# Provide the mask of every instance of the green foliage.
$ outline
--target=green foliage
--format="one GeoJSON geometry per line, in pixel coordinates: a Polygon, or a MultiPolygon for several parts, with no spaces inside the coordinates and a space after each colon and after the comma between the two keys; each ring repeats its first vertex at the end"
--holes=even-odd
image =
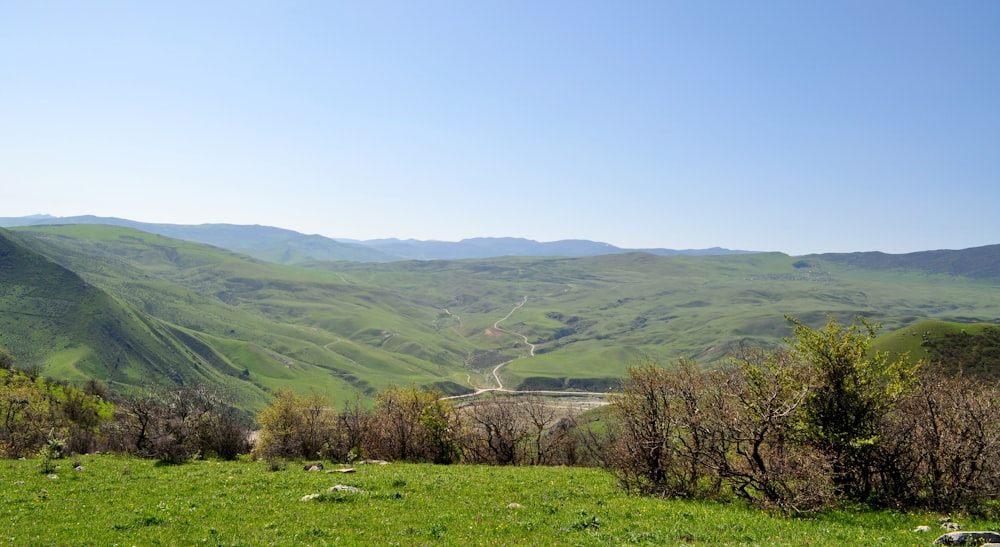
{"type": "Polygon", "coordinates": [[[56,438],[49,438],[42,447],[39,456],[41,473],[48,474],[56,470],[55,460],[62,458],[66,445],[66,439],[56,438]]]}
{"type": "Polygon", "coordinates": [[[21,457],[34,454],[56,439],[60,439],[60,446],[75,452],[87,451],[92,447],[100,426],[111,416],[113,405],[96,397],[88,395],[75,388],[36,377],[15,369],[0,370],[0,458],[21,457]]]}
{"type": "Polygon", "coordinates": [[[812,369],[817,381],[806,400],[804,422],[809,441],[832,454],[836,480],[849,496],[865,499],[871,491],[874,471],[872,466],[883,418],[892,410],[897,402],[913,385],[917,365],[910,364],[906,355],[890,361],[888,352],[872,350],[872,343],[880,327],[863,318],[845,329],[832,315],[824,328],[814,330],[793,317],[787,317],[795,326],[791,353],[793,358],[812,369]]]}

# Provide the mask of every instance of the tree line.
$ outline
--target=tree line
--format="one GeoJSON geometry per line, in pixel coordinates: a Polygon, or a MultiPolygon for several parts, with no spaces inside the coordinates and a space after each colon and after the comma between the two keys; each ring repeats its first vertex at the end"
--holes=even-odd
{"type": "Polygon", "coordinates": [[[416,387],[390,387],[376,396],[373,408],[365,408],[359,399],[338,409],[324,396],[302,396],[288,390],[275,390],[271,404],[252,419],[226,403],[226,394],[201,385],[165,390],[151,390],[126,397],[112,397],[101,384],[89,380],[81,389],[15,368],[10,355],[0,349],[0,458],[23,457],[41,454],[108,452],[129,454],[175,464],[206,457],[233,459],[247,454],[277,467],[292,459],[322,459],[346,463],[360,458],[445,464],[470,463],[501,465],[592,465],[597,461],[594,450],[584,449],[588,429],[577,427],[578,410],[556,407],[539,397],[492,393],[479,400],[457,405],[435,390],[416,387]]]}
{"type": "Polygon", "coordinates": [[[871,343],[879,327],[862,319],[846,328],[831,317],[826,326],[815,331],[791,317],[795,336],[787,341],[790,348],[769,352],[756,348],[738,348],[725,368],[704,371],[685,359],[669,370],[650,360],[631,368],[612,402],[618,424],[610,444],[609,466],[625,488],[648,494],[702,498],[740,497],[756,505],[781,508],[791,512],[813,511],[845,500],[895,508],[976,509],[1000,493],[1000,401],[997,387],[926,363],[911,364],[906,355],[891,360],[887,352],[872,351],[871,343]]]}
{"type": "Polygon", "coordinates": [[[349,462],[360,458],[445,464],[460,463],[500,465],[590,465],[598,461],[586,427],[578,427],[579,412],[557,407],[540,397],[498,393],[490,393],[475,401],[457,405],[433,389],[391,387],[376,396],[374,408],[366,412],[357,401],[337,411],[321,396],[304,397],[287,390],[279,391],[272,405],[258,415],[259,430],[253,452],[255,456],[276,465],[287,459],[322,458],[337,462],[349,462]]]}

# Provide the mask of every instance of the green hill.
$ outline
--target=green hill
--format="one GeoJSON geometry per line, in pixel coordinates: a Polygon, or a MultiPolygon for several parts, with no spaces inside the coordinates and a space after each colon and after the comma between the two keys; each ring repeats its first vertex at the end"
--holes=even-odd
{"type": "MultiPolygon", "coordinates": [[[[255,390],[279,387],[322,394],[338,401],[371,394],[393,383],[437,386],[450,393],[494,385],[493,367],[516,358],[500,371],[505,386],[589,390],[606,388],[643,354],[667,363],[683,355],[708,365],[724,358],[736,343],[775,347],[791,332],[783,316],[790,314],[815,327],[824,324],[828,313],[847,323],[859,314],[884,324],[886,332],[929,319],[966,323],[1000,323],[1000,279],[985,266],[969,272],[943,271],[916,260],[888,265],[856,264],[832,255],[793,257],[778,253],[713,256],[660,256],[638,252],[576,258],[514,257],[467,260],[403,261],[386,263],[316,262],[293,266],[265,262],[211,246],[163,237],[127,228],[96,225],[18,227],[17,240],[106,293],[189,359],[255,390]]],[[[53,368],[52,351],[43,349],[32,352],[34,361],[53,368]]],[[[975,250],[964,251],[963,260],[988,264],[990,248],[979,260],[975,250]]],[[[53,367],[79,378],[80,368],[53,367]]]]}
{"type": "Polygon", "coordinates": [[[932,320],[917,323],[883,335],[877,340],[876,349],[897,354],[908,352],[912,361],[923,359],[930,366],[939,367],[949,372],[971,375],[988,380],[1000,380],[1000,326],[988,323],[961,323],[932,320]]]}
{"type": "Polygon", "coordinates": [[[197,338],[184,328],[138,310],[84,280],[81,276],[18,243],[8,232],[0,230],[0,344],[15,356],[17,365],[38,369],[47,376],[79,382],[94,378],[119,391],[128,391],[147,386],[204,383],[233,388],[233,399],[248,406],[258,404],[266,398],[264,392],[253,385],[236,380],[240,370],[220,355],[200,347],[197,338]]]}
{"type": "Polygon", "coordinates": [[[174,336],[183,338],[191,354],[219,363],[234,364],[237,376],[264,388],[285,387],[324,394],[336,400],[345,400],[357,393],[368,396],[392,383],[433,384],[452,394],[464,391],[457,382],[469,382],[461,364],[469,349],[456,333],[450,339],[434,333],[434,322],[441,310],[431,309],[377,288],[357,288],[328,273],[271,264],[205,245],[166,238],[125,228],[91,225],[29,228],[18,232],[20,239],[143,313],[166,322],[174,336]]]}

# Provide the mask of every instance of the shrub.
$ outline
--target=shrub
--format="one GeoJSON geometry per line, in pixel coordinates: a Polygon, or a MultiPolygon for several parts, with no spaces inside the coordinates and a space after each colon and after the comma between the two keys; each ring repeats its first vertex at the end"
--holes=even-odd
{"type": "Polygon", "coordinates": [[[915,390],[900,401],[895,412],[886,417],[879,463],[881,501],[900,506],[920,506],[941,510],[973,510],[983,502],[1000,496],[1000,459],[995,457],[1000,448],[1000,392],[995,385],[986,385],[967,378],[950,376],[937,371],[929,371],[920,377],[915,390]]]}
{"type": "Polygon", "coordinates": [[[324,448],[329,446],[335,421],[334,413],[327,400],[321,396],[301,397],[288,390],[278,390],[271,405],[258,414],[257,419],[260,428],[254,452],[257,458],[270,461],[283,458],[315,458],[321,456],[324,448]]]}
{"type": "Polygon", "coordinates": [[[434,390],[419,389],[415,387],[405,388],[390,387],[377,396],[375,411],[371,418],[369,430],[364,442],[364,452],[374,458],[417,462],[452,463],[459,461],[461,453],[458,437],[460,426],[458,418],[450,401],[442,399],[440,393],[434,390]]]}
{"type": "Polygon", "coordinates": [[[636,366],[628,369],[620,391],[612,395],[611,400],[619,425],[615,432],[616,442],[610,449],[608,457],[611,468],[626,489],[666,496],[691,496],[705,493],[702,479],[708,469],[706,465],[707,450],[713,433],[707,425],[708,415],[704,398],[710,391],[711,383],[708,377],[697,369],[694,362],[682,360],[676,370],[668,371],[649,358],[645,358],[636,366]]]}
{"type": "Polygon", "coordinates": [[[908,355],[899,356],[895,361],[889,361],[888,352],[872,351],[871,344],[880,327],[859,317],[858,322],[844,329],[831,315],[826,326],[818,330],[811,329],[796,319],[787,317],[794,325],[794,339],[788,340],[792,347],[791,356],[802,365],[811,368],[815,381],[806,400],[803,424],[809,442],[832,457],[834,480],[837,487],[845,497],[863,501],[868,500],[873,491],[879,442],[883,420],[912,385],[917,365],[910,365],[908,355]]]}
{"type": "Polygon", "coordinates": [[[223,403],[220,394],[205,387],[194,387],[162,392],[151,391],[141,396],[121,401],[114,428],[108,428],[110,446],[139,456],[156,458],[167,463],[182,463],[196,457],[210,455],[231,459],[247,450],[248,428],[244,425],[235,409],[223,403]]]}
{"type": "Polygon", "coordinates": [[[799,428],[807,398],[813,386],[811,370],[794,362],[787,351],[768,353],[756,348],[740,348],[734,354],[731,368],[722,374],[712,374],[707,401],[707,428],[713,432],[708,443],[709,465],[715,474],[738,496],[758,505],[779,507],[790,512],[812,511],[823,507],[833,499],[831,463],[826,454],[805,442],[799,428]]]}

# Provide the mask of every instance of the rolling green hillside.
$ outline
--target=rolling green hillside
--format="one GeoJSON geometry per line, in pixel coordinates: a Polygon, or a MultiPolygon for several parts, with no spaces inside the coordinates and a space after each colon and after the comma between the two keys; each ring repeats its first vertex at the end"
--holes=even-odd
{"type": "MultiPolygon", "coordinates": [[[[434,385],[450,393],[495,385],[491,374],[496,365],[517,358],[500,371],[505,387],[600,390],[613,383],[643,353],[667,363],[680,356],[694,357],[707,366],[723,358],[736,343],[775,347],[790,332],[785,313],[819,327],[830,314],[848,323],[858,314],[883,323],[887,332],[928,318],[967,323],[1000,323],[1000,278],[977,273],[975,277],[925,268],[918,262],[893,264],[888,269],[851,263],[829,255],[793,257],[778,253],[719,256],[663,256],[629,253],[579,258],[512,257],[471,260],[404,261],[387,263],[317,262],[292,267],[259,261],[233,252],[120,227],[75,225],[18,228],[20,242],[68,269],[165,330],[197,359],[236,369],[236,378],[262,388],[284,387],[326,395],[336,401],[369,395],[391,384],[434,385]]],[[[52,352],[37,350],[31,358],[50,366],[52,352]]],[[[84,373],[64,366],[66,374],[84,373]]]]}
{"type": "Polygon", "coordinates": [[[231,391],[233,400],[248,406],[261,404],[267,396],[260,388],[238,379],[239,370],[229,361],[204,347],[190,330],[138,310],[84,280],[78,275],[19,244],[0,229],[0,345],[14,355],[19,366],[38,368],[47,376],[79,382],[92,378],[98,379],[117,391],[128,391],[147,386],[208,383],[231,391]]]}
{"type": "Polygon", "coordinates": [[[93,225],[66,227],[47,227],[20,231],[21,240],[150,316],[160,318],[177,329],[186,329],[195,352],[236,364],[240,376],[267,388],[282,387],[325,394],[336,400],[346,400],[358,393],[368,396],[392,383],[434,385],[449,393],[461,393],[469,379],[462,366],[463,356],[471,351],[459,335],[439,336],[435,324],[439,311],[376,288],[358,288],[329,273],[270,264],[209,246],[161,237],[124,228],[93,225]]]}
{"type": "Polygon", "coordinates": [[[990,380],[1000,380],[1000,325],[984,323],[961,323],[933,320],[919,322],[883,335],[877,341],[876,348],[897,355],[908,351],[911,361],[924,360],[928,366],[939,367],[951,373],[960,373],[990,380]]]}

